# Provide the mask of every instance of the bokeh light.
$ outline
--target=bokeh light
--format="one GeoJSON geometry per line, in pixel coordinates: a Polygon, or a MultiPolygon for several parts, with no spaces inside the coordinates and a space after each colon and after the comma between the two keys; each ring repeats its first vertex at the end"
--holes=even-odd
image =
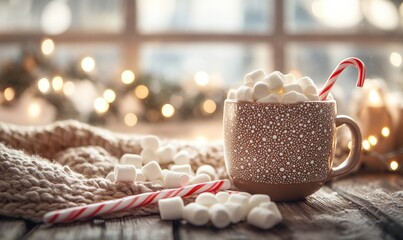
{"type": "Polygon", "coordinates": [[[11,101],[13,100],[15,96],[15,92],[13,88],[11,87],[9,87],[5,89],[4,92],[4,97],[6,101],[11,101]]]}
{"type": "Polygon", "coordinates": [[[129,70],[126,70],[122,72],[121,77],[121,81],[125,84],[130,84],[134,82],[135,78],[135,73],[134,75],[133,71],[129,70]]]}
{"type": "Polygon", "coordinates": [[[169,118],[173,116],[175,112],[175,111],[174,107],[170,104],[166,104],[161,108],[161,112],[164,117],[169,118]]]}
{"type": "Polygon", "coordinates": [[[197,85],[202,86],[206,86],[209,82],[210,78],[208,74],[207,73],[203,71],[200,71],[195,74],[194,79],[197,85]]]}
{"type": "Polygon", "coordinates": [[[28,110],[29,116],[33,117],[34,118],[38,117],[41,113],[41,109],[40,105],[36,102],[29,104],[28,110]]]}
{"type": "Polygon", "coordinates": [[[144,99],[148,97],[149,93],[149,89],[144,85],[140,85],[136,87],[134,91],[135,94],[138,99],[144,99]]]}
{"type": "Polygon", "coordinates": [[[63,79],[59,76],[55,76],[52,80],[52,87],[55,91],[59,91],[63,89],[63,85],[64,83],[63,79]]]}
{"type": "Polygon", "coordinates": [[[53,53],[55,47],[54,43],[52,39],[44,39],[41,44],[41,50],[44,55],[49,55],[53,53]]]}
{"type": "Polygon", "coordinates": [[[94,108],[97,113],[102,114],[106,112],[107,110],[108,112],[109,107],[109,103],[103,98],[102,98],[99,97],[95,99],[94,104],[94,108]]]}
{"type": "Polygon", "coordinates": [[[390,133],[390,129],[387,127],[383,127],[381,131],[381,132],[384,137],[388,137],[390,133]]]}
{"type": "Polygon", "coordinates": [[[75,90],[75,86],[73,82],[69,81],[65,82],[65,83],[63,87],[63,93],[67,96],[69,96],[73,94],[75,90]]]}
{"type": "Polygon", "coordinates": [[[390,62],[393,66],[398,67],[400,67],[402,63],[402,57],[399,53],[395,52],[392,52],[390,56],[390,62]]]}
{"type": "Polygon", "coordinates": [[[50,84],[47,78],[41,78],[38,82],[37,86],[38,86],[39,91],[43,93],[47,93],[48,92],[50,88],[50,84]]]}
{"type": "Polygon", "coordinates": [[[203,109],[206,113],[211,114],[215,112],[216,108],[216,104],[213,100],[209,99],[208,99],[203,102],[203,109]]]}
{"type": "Polygon", "coordinates": [[[373,146],[377,144],[377,140],[378,141],[376,137],[372,135],[371,134],[368,138],[368,142],[372,145],[373,145],[373,146]]]}
{"type": "Polygon", "coordinates": [[[95,60],[91,57],[86,57],[81,60],[81,66],[82,70],[86,72],[90,72],[94,70],[95,66],[95,60]]]}
{"type": "Polygon", "coordinates": [[[133,113],[127,113],[124,118],[124,121],[126,125],[131,127],[136,125],[137,121],[138,121],[137,116],[133,113]]]}
{"type": "Polygon", "coordinates": [[[398,169],[399,165],[397,161],[394,160],[390,162],[390,169],[394,171],[398,169]]]}
{"type": "Polygon", "coordinates": [[[106,89],[103,94],[104,99],[109,103],[111,103],[115,101],[116,97],[116,93],[111,89],[106,89]]]}

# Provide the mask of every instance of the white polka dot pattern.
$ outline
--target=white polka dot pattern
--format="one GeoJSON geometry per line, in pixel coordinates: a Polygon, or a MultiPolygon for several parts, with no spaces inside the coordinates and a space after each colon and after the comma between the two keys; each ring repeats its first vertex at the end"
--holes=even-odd
{"type": "Polygon", "coordinates": [[[322,181],[328,177],[333,161],[335,142],[335,102],[306,102],[293,104],[261,103],[235,102],[237,101],[225,101],[224,118],[225,160],[227,169],[231,178],[269,184],[286,184],[322,181]]]}

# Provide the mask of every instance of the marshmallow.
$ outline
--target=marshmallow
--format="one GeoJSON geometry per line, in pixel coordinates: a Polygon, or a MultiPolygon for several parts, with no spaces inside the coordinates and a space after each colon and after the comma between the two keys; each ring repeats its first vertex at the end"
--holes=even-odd
{"type": "Polygon", "coordinates": [[[242,212],[242,208],[240,204],[232,202],[227,202],[223,204],[223,205],[227,210],[230,216],[231,222],[233,223],[237,223],[242,220],[243,215],[242,212]]]}
{"type": "Polygon", "coordinates": [[[196,198],[195,202],[204,206],[209,207],[216,203],[217,203],[217,201],[214,194],[209,192],[205,192],[200,194],[196,197],[196,198]]]}
{"type": "Polygon", "coordinates": [[[282,215],[277,206],[274,202],[263,202],[259,204],[259,207],[264,208],[270,210],[276,214],[278,218],[278,222],[280,222],[282,219],[282,215]]]}
{"type": "Polygon", "coordinates": [[[236,100],[236,90],[231,89],[228,91],[227,98],[227,99],[236,100]]]}
{"type": "Polygon", "coordinates": [[[115,179],[116,181],[123,182],[131,182],[135,181],[136,177],[136,168],[132,165],[115,165],[114,171],[115,179]]]}
{"type": "Polygon", "coordinates": [[[253,87],[254,84],[259,81],[262,81],[266,76],[265,72],[261,69],[259,69],[245,75],[244,79],[244,83],[246,86],[253,87]]]}
{"type": "Polygon", "coordinates": [[[248,201],[250,199],[252,195],[250,193],[246,192],[239,192],[236,194],[244,196],[248,198],[248,201]]]}
{"type": "Polygon", "coordinates": [[[167,169],[164,169],[161,171],[162,175],[162,179],[164,179],[167,174],[171,172],[173,172],[167,169]]]}
{"type": "Polygon", "coordinates": [[[144,164],[146,164],[152,161],[158,161],[158,157],[154,151],[150,149],[143,149],[141,152],[141,156],[144,164]]]}
{"type": "Polygon", "coordinates": [[[158,157],[160,163],[168,163],[172,162],[173,158],[173,157],[176,151],[172,144],[168,144],[158,149],[156,153],[158,157]]]}
{"type": "Polygon", "coordinates": [[[210,219],[213,225],[218,228],[222,228],[226,227],[231,223],[231,219],[229,214],[227,210],[222,204],[217,203],[210,207],[209,211],[210,219]]]}
{"type": "Polygon", "coordinates": [[[157,136],[149,135],[150,136],[146,136],[141,139],[140,144],[143,149],[149,149],[155,151],[157,151],[160,145],[160,141],[158,137],[157,136]]]}
{"type": "Polygon", "coordinates": [[[294,75],[289,73],[289,74],[284,75],[286,81],[284,81],[288,84],[295,83],[296,81],[296,79],[294,75]]]}
{"type": "Polygon", "coordinates": [[[276,71],[270,74],[265,78],[263,80],[269,87],[269,88],[272,92],[277,91],[277,92],[281,90],[283,87],[285,79],[281,72],[276,71]]]}
{"type": "Polygon", "coordinates": [[[253,96],[252,89],[250,87],[244,86],[242,86],[236,90],[236,98],[238,101],[242,101],[253,102],[253,96]]]}
{"type": "Polygon", "coordinates": [[[109,172],[105,178],[113,182],[115,181],[115,173],[114,172],[110,172],[110,174],[109,172]]]}
{"type": "Polygon", "coordinates": [[[142,157],[140,155],[134,154],[124,154],[120,159],[121,164],[130,165],[134,165],[136,169],[140,169],[142,165],[142,157]]]}
{"type": "Polygon", "coordinates": [[[181,165],[172,165],[170,170],[175,172],[179,172],[184,173],[191,175],[195,175],[194,174],[191,168],[190,164],[183,164],[181,165]]]}
{"type": "Polygon", "coordinates": [[[307,100],[307,98],[302,94],[295,91],[291,91],[287,93],[286,93],[283,98],[282,101],[283,103],[290,104],[301,102],[303,102],[307,100]]]}
{"type": "Polygon", "coordinates": [[[220,191],[222,192],[218,192],[215,196],[218,202],[222,204],[224,204],[226,201],[227,203],[227,201],[229,197],[229,193],[228,192],[220,191]]]}
{"type": "Polygon", "coordinates": [[[303,77],[299,79],[298,82],[300,85],[302,89],[304,94],[307,95],[313,94],[317,95],[318,93],[317,89],[312,79],[308,77],[303,77]]]}
{"type": "Polygon", "coordinates": [[[310,101],[319,101],[319,97],[318,94],[308,94],[306,95],[305,95],[308,99],[310,101]]]}
{"type": "Polygon", "coordinates": [[[273,93],[265,97],[258,100],[257,101],[257,102],[264,103],[280,103],[282,100],[282,96],[280,94],[276,93],[273,93]]]}
{"type": "Polygon", "coordinates": [[[190,160],[189,152],[185,150],[182,150],[180,151],[173,156],[173,160],[174,164],[180,165],[183,164],[189,164],[190,160]]]}
{"type": "Polygon", "coordinates": [[[152,184],[156,184],[162,187],[163,185],[164,187],[164,181],[161,179],[155,179],[151,181],[152,184]]]}
{"type": "Polygon", "coordinates": [[[184,206],[184,205],[183,201],[181,197],[177,196],[172,198],[162,199],[158,201],[158,205],[160,213],[161,219],[166,220],[174,220],[181,219],[184,206]]]}
{"type": "Polygon", "coordinates": [[[287,92],[295,91],[299,93],[303,94],[303,91],[301,87],[298,83],[291,83],[293,84],[288,84],[283,86],[284,93],[289,93],[287,92]]]}
{"type": "Polygon", "coordinates": [[[142,172],[141,169],[136,169],[136,177],[135,181],[138,182],[144,182],[146,181],[146,177],[145,176],[142,172]]]}
{"type": "Polygon", "coordinates": [[[255,194],[251,196],[249,200],[249,209],[253,209],[251,208],[257,207],[262,203],[270,202],[271,200],[269,196],[264,194],[255,194]]]}
{"type": "Polygon", "coordinates": [[[207,182],[211,181],[211,179],[209,175],[205,174],[200,174],[198,175],[197,175],[191,178],[188,184],[190,185],[195,184],[207,182]]]}
{"type": "Polygon", "coordinates": [[[240,205],[242,209],[242,219],[245,219],[248,213],[249,207],[249,198],[245,196],[238,194],[234,193],[236,194],[230,194],[229,199],[228,197],[228,202],[232,202],[236,203],[240,205]]]}
{"type": "Polygon", "coordinates": [[[217,180],[218,178],[216,171],[211,165],[203,165],[199,167],[196,172],[196,175],[202,174],[203,173],[209,175],[211,180],[217,180]]]}
{"type": "Polygon", "coordinates": [[[194,203],[190,203],[184,207],[182,215],[185,220],[192,224],[197,226],[201,226],[207,224],[209,220],[209,212],[207,207],[194,203]]]}
{"type": "Polygon", "coordinates": [[[159,164],[155,161],[152,161],[143,166],[141,170],[142,172],[148,180],[152,181],[157,179],[161,177],[162,175],[161,169],[159,164]]]}
{"type": "Polygon", "coordinates": [[[334,98],[332,94],[330,92],[327,96],[326,100],[334,100],[334,98]]]}
{"type": "Polygon", "coordinates": [[[183,173],[174,172],[170,171],[172,172],[167,173],[164,178],[164,186],[168,188],[173,188],[182,187],[188,184],[190,178],[187,174],[183,173]]]}
{"type": "Polygon", "coordinates": [[[247,222],[251,225],[255,226],[262,229],[268,229],[272,227],[276,224],[278,223],[278,218],[275,213],[265,208],[259,207],[254,207],[249,213],[247,217],[247,222]]]}
{"type": "Polygon", "coordinates": [[[267,84],[263,82],[257,82],[253,87],[253,99],[256,100],[263,98],[269,95],[270,93],[270,92],[269,88],[267,84]]]}

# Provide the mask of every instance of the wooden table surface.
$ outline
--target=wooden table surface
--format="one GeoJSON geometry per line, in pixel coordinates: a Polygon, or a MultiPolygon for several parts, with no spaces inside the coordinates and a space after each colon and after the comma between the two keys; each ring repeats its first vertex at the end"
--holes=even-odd
{"type": "Polygon", "coordinates": [[[279,208],[283,215],[284,221],[270,230],[263,231],[243,223],[236,224],[224,229],[216,229],[209,225],[201,227],[192,226],[182,221],[161,221],[158,215],[143,217],[128,217],[119,219],[105,220],[95,219],[91,221],[48,226],[18,219],[4,217],[0,218],[0,239],[136,239],[278,239],[403,239],[403,176],[395,174],[361,174],[329,183],[304,201],[288,203],[278,203],[279,208]]]}

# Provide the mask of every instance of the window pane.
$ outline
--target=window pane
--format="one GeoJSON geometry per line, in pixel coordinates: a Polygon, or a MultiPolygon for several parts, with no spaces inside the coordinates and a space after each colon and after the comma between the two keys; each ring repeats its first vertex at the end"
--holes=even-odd
{"type": "Polygon", "coordinates": [[[41,0],[37,1],[31,0],[13,0],[3,1],[0,1],[0,32],[11,32],[42,31],[46,34],[59,34],[68,30],[72,30],[96,32],[119,32],[123,27],[122,1],[98,0],[79,0],[59,1],[41,0]]]}
{"type": "MultiPolygon", "coordinates": [[[[355,56],[361,59],[365,64],[367,68],[367,73],[366,77],[369,79],[381,79],[385,81],[390,89],[394,91],[403,91],[402,70],[402,65],[403,47],[400,45],[387,44],[389,45],[364,45],[342,44],[292,44],[287,49],[287,56],[289,60],[287,66],[288,70],[295,73],[296,72],[303,76],[310,76],[319,86],[323,85],[331,73],[340,61],[351,56],[355,56]]],[[[355,87],[357,76],[357,71],[352,67],[348,67],[341,75],[334,86],[343,90],[347,97],[351,95],[351,90],[355,87]]]]}
{"type": "Polygon", "coordinates": [[[272,0],[222,0],[218,1],[214,0],[166,0],[162,1],[156,0],[137,0],[137,20],[140,31],[147,33],[175,31],[182,32],[218,32],[225,33],[248,32],[264,32],[271,31],[273,20],[273,9],[274,5],[272,0]]]}
{"type": "Polygon", "coordinates": [[[383,31],[394,31],[403,29],[403,5],[402,0],[375,0],[371,1],[349,0],[287,0],[286,5],[286,29],[291,33],[305,33],[309,32],[322,33],[355,33],[358,31],[380,33],[383,31]]]}
{"type": "Polygon", "coordinates": [[[236,44],[204,44],[200,43],[188,44],[181,44],[146,44],[142,46],[141,53],[141,66],[142,72],[155,75],[163,78],[169,81],[185,82],[188,80],[193,80],[198,73],[207,73],[207,77],[212,85],[225,86],[238,85],[243,79],[244,74],[257,68],[264,68],[268,71],[272,70],[271,54],[267,46],[258,44],[254,45],[236,44]]]}

